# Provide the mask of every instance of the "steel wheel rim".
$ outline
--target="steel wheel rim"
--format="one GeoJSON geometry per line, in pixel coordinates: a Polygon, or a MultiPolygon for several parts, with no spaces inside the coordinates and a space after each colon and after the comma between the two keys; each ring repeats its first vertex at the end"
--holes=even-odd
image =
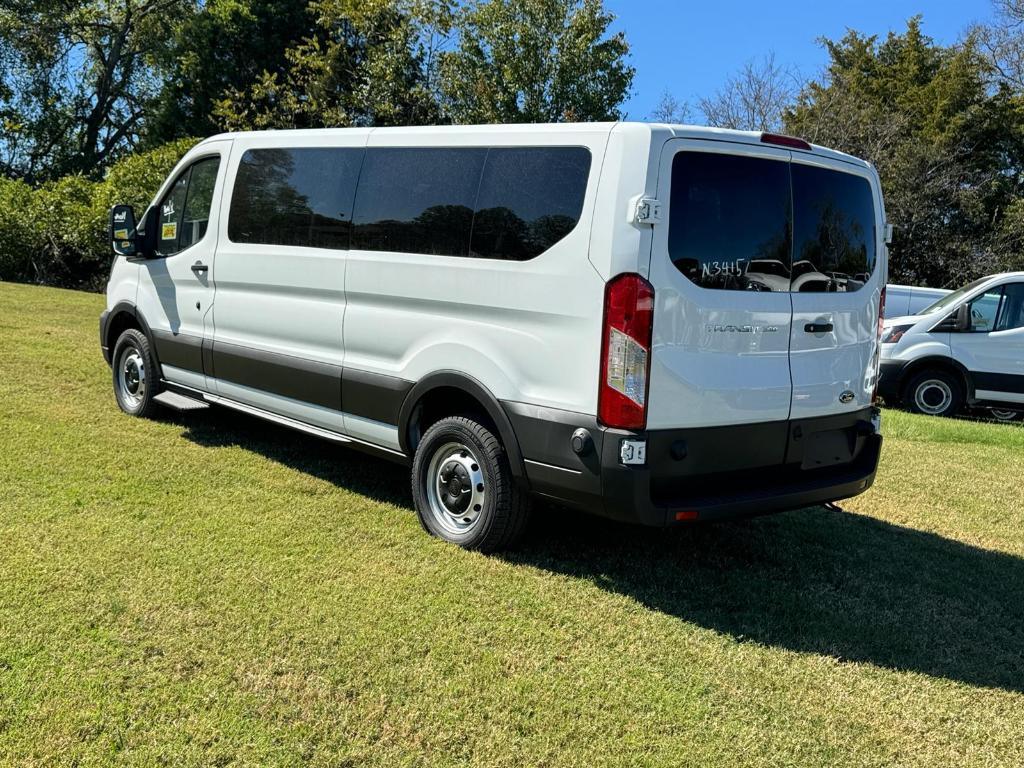
{"type": "Polygon", "coordinates": [[[921,412],[930,415],[940,415],[948,410],[953,400],[953,393],[948,383],[939,379],[930,379],[920,383],[915,392],[915,404],[921,412]]]}
{"type": "Polygon", "coordinates": [[[1018,412],[1016,411],[1000,409],[991,409],[991,413],[994,418],[1000,421],[1012,421],[1017,418],[1018,412]]]}
{"type": "Polygon", "coordinates": [[[124,400],[133,406],[139,405],[145,396],[147,386],[145,365],[142,355],[137,348],[129,346],[122,353],[118,365],[118,384],[119,390],[124,400]]]}
{"type": "Polygon", "coordinates": [[[451,441],[444,444],[434,451],[427,469],[425,480],[429,511],[434,520],[445,533],[458,536],[465,534],[478,524],[486,501],[486,484],[481,464],[469,447],[459,442],[451,441]]]}

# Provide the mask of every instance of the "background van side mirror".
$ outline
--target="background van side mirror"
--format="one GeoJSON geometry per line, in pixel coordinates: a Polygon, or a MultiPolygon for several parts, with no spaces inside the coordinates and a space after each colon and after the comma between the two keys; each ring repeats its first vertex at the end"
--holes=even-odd
{"type": "Polygon", "coordinates": [[[137,252],[136,241],[137,236],[136,227],[136,220],[134,209],[129,205],[115,205],[110,211],[110,237],[114,252],[119,255],[128,257],[135,256],[137,252]]]}
{"type": "Polygon", "coordinates": [[[961,332],[965,332],[971,330],[971,321],[970,308],[969,304],[965,302],[959,306],[955,314],[954,326],[954,330],[961,332]]]}

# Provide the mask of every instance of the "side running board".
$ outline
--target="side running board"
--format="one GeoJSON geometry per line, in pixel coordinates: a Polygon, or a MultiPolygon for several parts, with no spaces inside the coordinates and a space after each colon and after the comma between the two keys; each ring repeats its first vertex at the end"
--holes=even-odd
{"type": "Polygon", "coordinates": [[[201,400],[196,399],[171,391],[164,391],[154,397],[154,401],[159,403],[164,406],[180,412],[187,412],[208,409],[209,404],[201,400]]]}

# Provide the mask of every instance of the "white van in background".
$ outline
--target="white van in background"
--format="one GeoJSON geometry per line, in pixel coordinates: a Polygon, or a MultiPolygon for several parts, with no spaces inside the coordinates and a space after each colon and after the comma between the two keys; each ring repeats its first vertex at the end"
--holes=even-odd
{"type": "Polygon", "coordinates": [[[882,341],[880,392],[887,403],[902,403],[919,413],[952,416],[969,406],[989,409],[998,419],[1015,419],[1024,409],[1024,272],[999,274],[979,279],[943,297],[914,315],[890,317],[885,320],[882,341]]]}
{"type": "Polygon", "coordinates": [[[880,309],[887,272],[886,225],[878,177],[869,163],[789,137],[677,126],[621,123],[280,131],[223,135],[203,141],[181,160],[138,225],[127,205],[112,210],[113,266],[99,332],[118,404],[128,414],[151,415],[159,403],[185,409],[219,404],[411,465],[412,496],[428,532],[466,547],[490,551],[512,544],[525,524],[531,496],[546,497],[599,514],[657,526],[817,505],[859,494],[873,482],[881,444],[873,401],[879,355],[880,309]]]}
{"type": "Polygon", "coordinates": [[[913,315],[930,306],[951,292],[950,290],[913,286],[890,284],[886,286],[886,313],[891,317],[913,315]]]}

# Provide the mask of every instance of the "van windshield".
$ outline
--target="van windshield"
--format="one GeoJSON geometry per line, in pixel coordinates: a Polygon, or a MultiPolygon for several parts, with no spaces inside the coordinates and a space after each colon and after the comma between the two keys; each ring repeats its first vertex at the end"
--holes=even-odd
{"type": "Polygon", "coordinates": [[[957,290],[943,297],[934,303],[919,311],[916,315],[926,315],[952,308],[959,303],[964,297],[972,292],[985,282],[989,278],[980,278],[957,290]]]}
{"type": "Polygon", "coordinates": [[[873,272],[876,260],[876,219],[872,187],[866,178],[850,173],[772,158],[701,152],[681,151],[673,158],[669,226],[669,252],[674,265],[694,283],[710,289],[790,292],[850,292],[863,287],[873,272]]]}

